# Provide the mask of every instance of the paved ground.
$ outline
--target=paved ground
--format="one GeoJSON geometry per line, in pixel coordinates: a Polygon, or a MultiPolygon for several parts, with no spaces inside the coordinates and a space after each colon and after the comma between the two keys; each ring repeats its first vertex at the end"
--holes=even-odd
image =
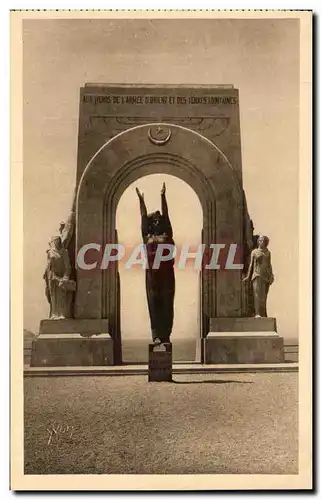
{"type": "Polygon", "coordinates": [[[146,376],[102,377],[37,377],[25,379],[25,473],[39,474],[158,473],[218,473],[297,474],[297,436],[298,432],[297,409],[297,373],[260,373],[228,374],[175,375],[175,383],[148,383],[146,376]]]}

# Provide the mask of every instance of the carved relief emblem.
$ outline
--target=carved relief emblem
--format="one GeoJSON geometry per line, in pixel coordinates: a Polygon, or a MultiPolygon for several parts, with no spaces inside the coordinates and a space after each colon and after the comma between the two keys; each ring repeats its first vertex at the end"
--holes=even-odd
{"type": "Polygon", "coordinates": [[[156,125],[158,126],[153,126],[149,128],[148,135],[149,140],[154,144],[157,145],[162,145],[166,144],[169,140],[171,136],[171,131],[169,127],[161,125],[156,125]]]}

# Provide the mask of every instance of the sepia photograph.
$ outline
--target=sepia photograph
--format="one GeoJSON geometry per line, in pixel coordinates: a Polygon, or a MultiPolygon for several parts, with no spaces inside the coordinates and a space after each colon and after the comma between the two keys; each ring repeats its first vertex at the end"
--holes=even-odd
{"type": "Polygon", "coordinates": [[[12,115],[12,246],[12,290],[13,303],[11,327],[12,411],[11,479],[13,489],[148,489],[200,490],[215,489],[308,489],[312,487],[311,414],[311,292],[311,176],[311,11],[143,12],[24,11],[11,13],[12,115]]]}

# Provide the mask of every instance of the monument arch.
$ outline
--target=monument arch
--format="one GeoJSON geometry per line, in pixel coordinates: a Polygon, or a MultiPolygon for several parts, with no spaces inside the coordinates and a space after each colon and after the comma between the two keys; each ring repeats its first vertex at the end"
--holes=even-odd
{"type": "MultiPolygon", "coordinates": [[[[233,168],[225,156],[214,143],[197,132],[178,125],[162,123],[156,123],[137,126],[126,130],[106,142],[94,155],[83,172],[78,187],[76,229],[76,251],[92,241],[103,246],[107,243],[117,243],[117,229],[115,225],[115,218],[118,201],[127,187],[141,177],[153,173],[167,173],[178,177],[184,181],[196,192],[203,210],[203,231],[202,242],[208,245],[215,243],[235,243],[241,247],[243,243],[243,192],[233,168]],[[162,144],[151,141],[150,136],[159,132],[170,138],[162,144]]],[[[109,332],[117,346],[120,334],[119,327],[119,284],[117,266],[112,266],[100,272],[90,273],[82,269],[77,269],[77,288],[75,306],[75,319],[109,319],[109,332]]],[[[241,271],[229,270],[222,272],[207,270],[202,271],[202,336],[206,338],[210,317],[237,317],[242,315],[243,304],[241,271]]]]}

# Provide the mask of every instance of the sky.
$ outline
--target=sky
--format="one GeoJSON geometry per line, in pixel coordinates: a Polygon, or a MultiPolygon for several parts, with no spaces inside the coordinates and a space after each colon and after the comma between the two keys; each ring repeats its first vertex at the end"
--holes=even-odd
{"type": "MultiPolygon", "coordinates": [[[[243,174],[243,182],[249,210],[257,232],[269,235],[275,279],[268,300],[269,315],[276,317],[279,333],[290,339],[298,336],[298,235],[299,114],[299,21],[292,19],[232,20],[226,19],[196,20],[25,20],[23,28],[24,178],[24,327],[37,333],[40,320],[48,317],[48,306],[44,293],[43,272],[46,262],[46,250],[49,238],[56,233],[60,222],[66,218],[75,186],[77,155],[79,89],[87,82],[113,83],[196,84],[232,84],[239,89],[243,174]]],[[[178,277],[177,310],[182,312],[186,307],[186,314],[176,315],[176,330],[193,336],[196,326],[196,275],[187,273],[186,282],[178,277]]],[[[184,236],[183,230],[189,222],[189,229],[197,238],[200,231],[200,210],[191,188],[178,179],[167,178],[169,208],[178,202],[177,189],[193,208],[193,216],[188,210],[176,224],[176,234],[180,241],[184,236]]],[[[120,220],[131,217],[131,224],[139,224],[139,213],[131,210],[135,203],[134,186],[130,186],[121,199],[117,215],[120,220]]],[[[140,305],[135,312],[139,329],[148,329],[143,280],[140,305]]],[[[152,179],[137,182],[151,192],[151,203],[158,203],[160,179],[152,179]]],[[[133,310],[124,311],[123,316],[132,317],[133,310]]],[[[122,291],[123,300],[130,301],[122,291]]]]}

